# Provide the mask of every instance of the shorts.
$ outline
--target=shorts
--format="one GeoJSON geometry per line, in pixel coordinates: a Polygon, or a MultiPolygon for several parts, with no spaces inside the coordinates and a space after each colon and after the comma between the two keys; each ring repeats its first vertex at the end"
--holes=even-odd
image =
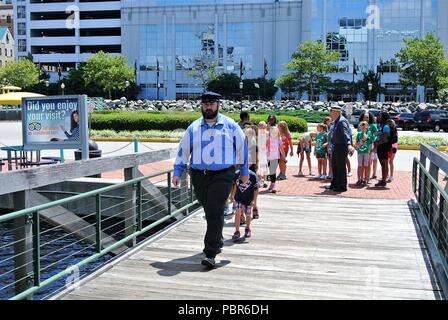
{"type": "Polygon", "coordinates": [[[241,203],[238,202],[236,205],[236,209],[239,210],[237,209],[242,209],[242,213],[247,215],[251,215],[252,209],[253,208],[249,205],[245,205],[241,203]]]}
{"type": "Polygon", "coordinates": [[[370,154],[359,154],[358,152],[358,167],[367,167],[369,164],[370,154]]]}
{"type": "Polygon", "coordinates": [[[382,160],[387,160],[389,157],[389,151],[391,150],[389,145],[385,143],[380,145],[377,148],[378,159],[381,161],[382,160]]]}
{"type": "Polygon", "coordinates": [[[397,148],[392,148],[388,153],[388,158],[391,159],[394,153],[395,155],[397,152],[397,148]]]}
{"type": "MultiPolygon", "coordinates": [[[[307,147],[306,145],[304,152],[308,154],[311,153],[311,145],[310,143],[307,147]]],[[[301,155],[300,154],[302,150],[300,143],[297,148],[297,154],[301,155]]]]}
{"type": "Polygon", "coordinates": [[[377,161],[378,160],[378,156],[376,152],[372,152],[371,155],[371,161],[377,161]]]}
{"type": "Polygon", "coordinates": [[[325,159],[327,158],[327,154],[325,153],[320,154],[322,153],[316,153],[316,158],[319,159],[325,159]]]}

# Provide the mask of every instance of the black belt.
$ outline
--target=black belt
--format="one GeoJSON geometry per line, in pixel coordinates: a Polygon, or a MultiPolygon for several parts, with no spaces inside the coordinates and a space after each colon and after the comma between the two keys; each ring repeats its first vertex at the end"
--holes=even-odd
{"type": "Polygon", "coordinates": [[[221,170],[212,170],[204,169],[206,170],[195,169],[191,168],[190,170],[194,172],[199,173],[205,175],[214,175],[226,172],[227,171],[232,168],[232,166],[221,170]]]}

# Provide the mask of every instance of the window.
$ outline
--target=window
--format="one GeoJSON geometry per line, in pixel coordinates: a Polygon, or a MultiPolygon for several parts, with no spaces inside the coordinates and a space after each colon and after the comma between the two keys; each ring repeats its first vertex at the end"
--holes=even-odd
{"type": "Polygon", "coordinates": [[[21,52],[26,52],[26,46],[27,48],[26,39],[18,39],[18,51],[21,52]]]}
{"type": "Polygon", "coordinates": [[[24,6],[17,6],[17,17],[20,19],[25,19],[26,17],[26,7],[24,6]]]}
{"type": "Polygon", "coordinates": [[[26,35],[26,23],[24,22],[20,22],[17,24],[18,30],[18,35],[26,35]]]}

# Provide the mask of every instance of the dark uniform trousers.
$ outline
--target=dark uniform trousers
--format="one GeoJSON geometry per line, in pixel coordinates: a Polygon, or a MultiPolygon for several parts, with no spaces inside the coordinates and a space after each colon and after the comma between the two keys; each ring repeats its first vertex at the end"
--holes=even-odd
{"type": "Polygon", "coordinates": [[[347,189],[347,175],[346,162],[348,155],[348,144],[335,144],[333,150],[331,158],[331,163],[333,174],[333,178],[331,183],[331,187],[341,189],[347,189]]]}
{"type": "Polygon", "coordinates": [[[218,172],[197,170],[191,169],[190,173],[195,194],[197,199],[204,209],[207,223],[207,229],[204,240],[205,247],[204,251],[207,257],[214,259],[218,251],[223,246],[222,235],[224,224],[224,208],[230,194],[234,181],[234,171],[232,167],[229,168],[218,172]]]}

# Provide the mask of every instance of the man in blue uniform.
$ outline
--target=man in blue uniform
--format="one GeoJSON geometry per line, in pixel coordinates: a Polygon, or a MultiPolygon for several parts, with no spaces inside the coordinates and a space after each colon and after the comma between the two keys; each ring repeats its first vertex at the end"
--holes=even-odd
{"type": "Polygon", "coordinates": [[[331,167],[332,165],[333,178],[330,186],[325,188],[338,192],[347,192],[347,173],[346,162],[349,153],[353,153],[351,130],[348,120],[341,114],[342,108],[338,106],[333,106],[330,111],[330,116],[334,123],[330,132],[331,142],[333,145],[333,150],[331,158],[331,167]]]}
{"type": "Polygon", "coordinates": [[[220,95],[212,92],[202,94],[202,117],[191,124],[186,131],[180,143],[178,155],[175,162],[173,181],[174,186],[179,186],[180,179],[189,162],[191,179],[196,197],[204,209],[207,223],[207,229],[204,241],[204,252],[206,256],[201,263],[210,269],[215,267],[215,257],[220,252],[223,245],[222,234],[224,223],[224,208],[232,188],[234,177],[234,166],[239,165],[241,172],[240,180],[245,183],[249,179],[248,158],[248,150],[245,135],[242,130],[234,120],[219,113],[219,101],[220,95]]]}

